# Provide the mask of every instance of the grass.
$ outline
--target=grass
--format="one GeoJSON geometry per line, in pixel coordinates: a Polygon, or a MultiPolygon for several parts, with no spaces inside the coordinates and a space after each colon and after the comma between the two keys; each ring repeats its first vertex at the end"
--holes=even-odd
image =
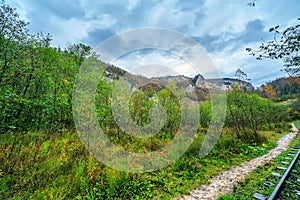
{"type": "Polygon", "coordinates": [[[295,126],[300,130],[300,120],[298,120],[294,122],[295,126]]]}
{"type": "MultiPolygon", "coordinates": [[[[283,164],[282,165],[283,158],[287,156],[292,148],[297,144],[300,137],[300,135],[296,135],[298,136],[291,142],[289,149],[281,154],[277,157],[268,163],[261,167],[255,170],[247,176],[245,180],[235,187],[232,193],[230,194],[223,195],[218,198],[221,200],[232,200],[249,199],[253,199],[253,197],[254,193],[258,193],[267,195],[268,196],[272,193],[275,188],[275,186],[271,187],[265,187],[263,182],[267,181],[275,183],[275,184],[279,182],[280,178],[272,178],[271,176],[272,172],[278,172],[278,169],[276,169],[276,166],[282,166],[283,164]]],[[[297,121],[293,123],[300,129],[300,121],[297,121]]]]}
{"type": "Polygon", "coordinates": [[[26,134],[6,134],[0,135],[0,175],[0,196],[6,199],[117,199],[147,199],[151,198],[162,199],[169,199],[172,197],[188,193],[189,189],[202,184],[208,183],[210,178],[226,170],[230,169],[232,165],[238,165],[245,161],[264,154],[269,150],[275,147],[277,141],[284,133],[279,134],[272,131],[263,131],[259,133],[268,139],[268,140],[260,145],[250,146],[240,141],[234,139],[227,129],[225,130],[215,146],[208,156],[201,158],[198,157],[198,152],[204,136],[200,134],[195,139],[193,143],[187,152],[170,166],[155,172],[133,174],[120,172],[107,167],[97,161],[83,146],[76,133],[67,132],[63,134],[58,134],[48,135],[44,133],[31,132],[26,134]]]}

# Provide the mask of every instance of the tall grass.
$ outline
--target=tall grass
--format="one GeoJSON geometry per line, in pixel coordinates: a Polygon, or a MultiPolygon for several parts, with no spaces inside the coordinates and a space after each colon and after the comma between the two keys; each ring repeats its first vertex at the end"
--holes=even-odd
{"type": "Polygon", "coordinates": [[[228,128],[222,135],[216,145],[207,157],[201,158],[198,157],[198,152],[203,140],[204,134],[198,134],[193,143],[187,152],[170,166],[155,172],[143,173],[136,174],[120,172],[105,166],[97,161],[85,148],[79,139],[76,133],[69,132],[62,134],[55,134],[50,136],[44,133],[38,132],[31,132],[27,134],[8,134],[0,135],[0,163],[4,163],[0,166],[0,196],[4,199],[77,199],[147,199],[151,198],[166,199],[183,194],[188,193],[189,189],[200,184],[207,183],[211,177],[223,171],[228,169],[233,165],[239,164],[244,161],[264,154],[271,148],[275,147],[275,141],[283,134],[278,134],[274,132],[261,132],[268,140],[260,146],[250,146],[233,137],[228,128]]]}

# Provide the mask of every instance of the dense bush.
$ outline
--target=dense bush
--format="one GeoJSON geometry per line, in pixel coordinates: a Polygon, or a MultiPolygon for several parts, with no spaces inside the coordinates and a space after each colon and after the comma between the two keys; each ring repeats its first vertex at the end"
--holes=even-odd
{"type": "Polygon", "coordinates": [[[41,34],[33,35],[29,34],[27,27],[28,23],[20,19],[16,10],[1,2],[0,13],[0,113],[0,132],[12,131],[45,130],[49,132],[72,127],[71,97],[75,76],[80,65],[85,55],[89,52],[90,48],[82,44],[74,45],[63,51],[58,48],[54,48],[50,46],[51,36],[41,34]]]}
{"type": "Polygon", "coordinates": [[[236,134],[238,139],[241,139],[246,142],[255,143],[260,141],[258,131],[261,130],[264,125],[268,125],[269,129],[272,129],[272,124],[275,124],[275,128],[277,126],[288,119],[287,109],[282,106],[276,104],[266,99],[261,98],[260,96],[255,93],[244,93],[236,89],[235,89],[228,93],[227,97],[228,99],[227,104],[228,112],[226,122],[227,126],[232,127],[236,134]]]}

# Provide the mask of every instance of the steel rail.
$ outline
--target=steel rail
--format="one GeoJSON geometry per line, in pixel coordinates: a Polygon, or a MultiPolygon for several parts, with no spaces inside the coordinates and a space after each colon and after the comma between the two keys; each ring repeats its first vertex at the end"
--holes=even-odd
{"type": "Polygon", "coordinates": [[[300,154],[300,150],[298,150],[298,152],[286,171],[280,180],[280,181],[277,185],[270,197],[269,196],[268,200],[273,200],[277,199],[280,194],[281,191],[284,185],[285,181],[288,177],[290,173],[296,164],[298,160],[300,154]]]}

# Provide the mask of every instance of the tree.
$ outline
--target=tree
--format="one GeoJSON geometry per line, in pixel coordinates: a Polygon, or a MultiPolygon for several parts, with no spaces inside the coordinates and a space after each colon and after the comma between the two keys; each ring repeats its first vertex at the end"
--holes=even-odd
{"type": "Polygon", "coordinates": [[[275,124],[276,127],[279,127],[279,124],[286,120],[286,116],[287,116],[285,107],[275,104],[267,99],[260,98],[258,94],[254,93],[245,93],[233,88],[234,89],[227,94],[227,111],[226,122],[227,126],[232,127],[237,137],[245,142],[253,143],[253,142],[257,143],[261,142],[258,132],[262,127],[267,124],[271,127],[271,124],[275,124]]]}
{"type": "Polygon", "coordinates": [[[207,101],[199,105],[200,115],[199,122],[201,126],[201,127],[208,128],[210,124],[211,118],[211,101],[209,101],[211,100],[207,101]]]}
{"type": "Polygon", "coordinates": [[[261,88],[261,90],[262,94],[267,96],[268,99],[273,99],[275,97],[276,93],[276,92],[273,88],[272,84],[266,84],[268,85],[263,85],[261,88]]]}
{"type": "Polygon", "coordinates": [[[0,85],[1,87],[4,80],[8,75],[15,64],[14,62],[15,58],[19,58],[24,54],[20,54],[21,47],[20,44],[25,41],[26,37],[28,37],[28,29],[25,27],[29,24],[24,21],[19,19],[19,15],[16,10],[7,5],[2,0],[0,8],[0,85]]]}
{"type": "Polygon", "coordinates": [[[235,75],[236,78],[242,81],[249,81],[252,79],[247,78],[247,74],[244,72],[239,68],[236,72],[235,75]]]}
{"type": "Polygon", "coordinates": [[[91,47],[81,43],[77,44],[74,44],[68,47],[66,51],[70,53],[74,59],[78,67],[80,67],[82,63],[89,54],[91,54],[91,47]]]}
{"type": "MultiPolygon", "coordinates": [[[[3,1],[1,1],[0,12],[0,113],[0,132],[15,131],[40,130],[51,131],[73,126],[71,107],[71,101],[73,85],[78,68],[78,62],[85,58],[85,53],[77,54],[67,51],[63,52],[58,49],[50,47],[51,35],[44,35],[41,33],[34,35],[29,34],[27,27],[28,23],[20,19],[19,15],[14,8],[12,8],[3,1]]],[[[78,50],[84,49],[82,52],[87,52],[89,47],[78,45],[78,50]]]]}
{"type": "MultiPolygon", "coordinates": [[[[269,29],[269,33],[270,32],[274,34],[274,38],[272,41],[264,42],[260,45],[258,50],[254,50],[251,48],[246,48],[250,55],[257,56],[258,61],[264,58],[273,59],[279,59],[283,60],[286,72],[290,75],[299,76],[300,74],[300,57],[299,53],[300,47],[300,24],[286,28],[282,33],[278,42],[277,35],[281,33],[278,31],[279,25],[269,29]]],[[[300,18],[296,19],[300,21],[300,18]]]]}

